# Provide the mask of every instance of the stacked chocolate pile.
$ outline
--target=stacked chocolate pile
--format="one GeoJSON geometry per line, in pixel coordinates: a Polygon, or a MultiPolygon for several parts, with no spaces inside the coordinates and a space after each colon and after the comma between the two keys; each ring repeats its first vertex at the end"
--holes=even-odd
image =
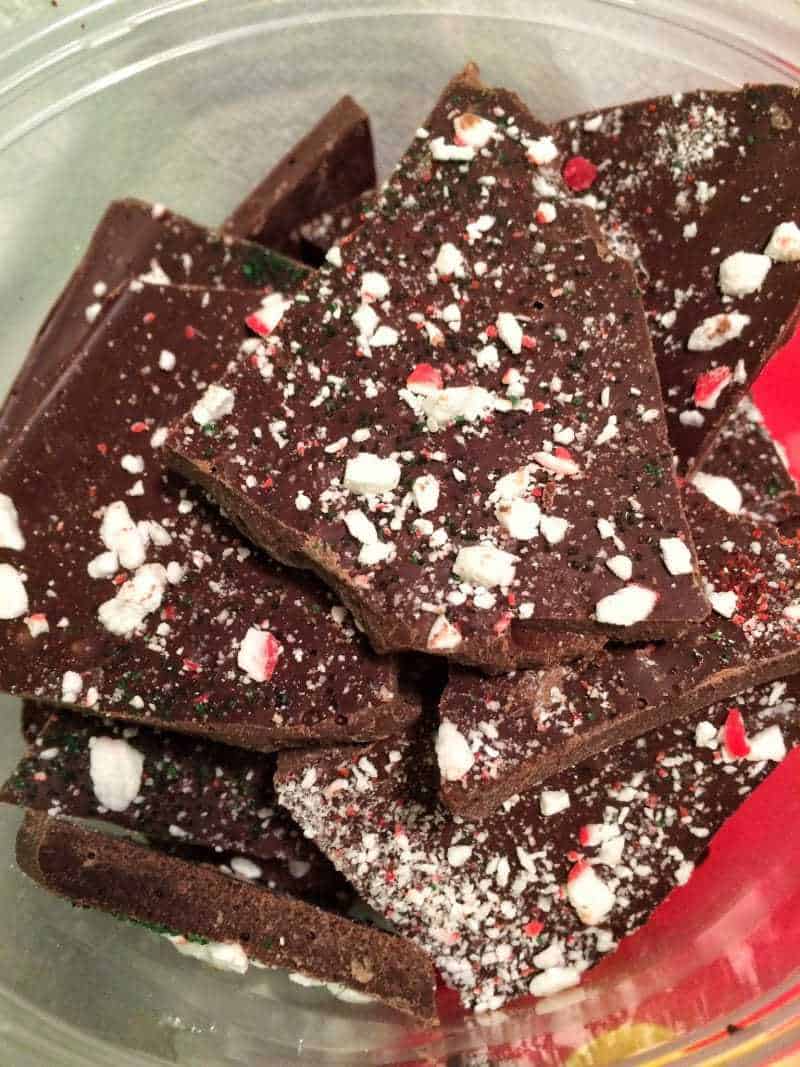
{"type": "Polygon", "coordinates": [[[345,998],[375,997],[425,1022],[436,1021],[435,972],[476,1011],[568,988],[691,875],[714,833],[800,738],[800,543],[796,487],[746,395],[750,382],[795,327],[800,283],[800,96],[783,86],[655,99],[544,126],[511,91],[486,88],[470,65],[448,85],[386,184],[376,193],[367,118],[351,101],[342,101],[233,214],[221,235],[134,200],[111,205],[35,342],[3,414],[0,480],[0,688],[24,697],[29,750],[1,797],[29,809],[17,846],[20,866],[43,885],[69,898],[157,927],[183,951],[232,970],[280,966],[345,998]],[[73,821],[100,818],[146,837],[147,846],[73,821]]]}

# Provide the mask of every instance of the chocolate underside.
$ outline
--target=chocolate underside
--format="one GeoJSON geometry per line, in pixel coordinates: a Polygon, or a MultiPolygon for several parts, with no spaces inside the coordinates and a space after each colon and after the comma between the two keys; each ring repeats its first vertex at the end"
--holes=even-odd
{"type": "Polygon", "coordinates": [[[130,279],[149,274],[157,267],[173,283],[238,289],[293,286],[299,280],[303,270],[289,260],[252,243],[223,236],[160,206],[130,198],[111,202],[91,237],[87,250],[40,327],[0,412],[0,462],[6,461],[15,436],[38,409],[38,405],[67,366],[90,328],[91,317],[97,313],[105,297],[130,279]]]}
{"type": "Polygon", "coordinates": [[[173,844],[194,845],[241,855],[269,866],[270,878],[285,875],[281,882],[299,896],[330,901],[349,892],[342,879],[277,804],[273,783],[274,758],[189,737],[111,722],[102,723],[65,711],[52,714],[0,792],[0,801],[56,815],[98,819],[144,834],[149,839],[173,844]],[[124,741],[144,758],[141,786],[136,799],[121,811],[103,807],[94,790],[91,760],[92,741],[102,738],[124,741]]]}
{"type": "Polygon", "coordinates": [[[376,179],[373,148],[368,116],[351,97],[344,95],[280,161],[237,207],[224,224],[225,231],[234,236],[250,239],[318,265],[321,259],[302,238],[301,227],[306,220],[335,208],[375,185],[376,179]]]}
{"type": "Polygon", "coordinates": [[[341,595],[379,650],[416,648],[497,670],[524,663],[553,662],[553,637],[567,641],[562,657],[590,650],[612,633],[624,640],[681,632],[708,610],[693,574],[670,577],[657,548],[660,536],[689,536],[671,475],[658,383],[637,291],[628,267],[599,250],[585,213],[562,199],[557,166],[533,167],[521,142],[548,135],[511,93],[483,88],[470,74],[452,84],[381,195],[380,211],[341,246],[342,268],[327,268],[309,282],[269,339],[276,372],[267,380],[242,365],[222,381],[235,395],[234,410],[222,422],[212,456],[186,418],[169,439],[170,462],[210,490],[253,539],[280,558],[311,567],[341,595]],[[488,499],[497,480],[545,445],[565,451],[553,436],[569,442],[582,476],[572,478],[530,462],[530,488],[546,513],[571,523],[564,544],[506,539],[488,499]],[[510,408],[481,423],[460,419],[435,433],[419,413],[420,395],[407,393],[406,380],[415,365],[432,362],[442,368],[447,385],[503,391],[503,367],[521,373],[525,397],[497,397],[510,408]],[[602,625],[594,620],[595,603],[621,586],[597,558],[600,515],[632,527],[641,557],[636,580],[661,594],[648,617],[627,627],[602,625]],[[488,537],[519,557],[512,586],[473,602],[474,585],[464,594],[451,576],[455,551],[488,537]],[[465,166],[432,159],[431,138],[453,142],[453,113],[493,115],[501,132],[465,166]],[[403,460],[399,492],[368,500],[341,487],[347,461],[362,451],[403,460]],[[397,331],[399,342],[372,349],[351,322],[362,275],[377,271],[388,279],[391,300],[373,302],[386,326],[397,331]],[[343,511],[367,507],[378,522],[378,538],[394,544],[397,558],[378,565],[360,565],[361,546],[342,521],[343,511]],[[521,315],[527,342],[515,357],[499,337],[496,371],[472,362],[500,311],[521,315]],[[418,517],[409,490],[416,477],[431,473],[439,482],[439,504],[430,514],[436,540],[410,522],[418,517]],[[469,280],[426,281],[438,249],[449,241],[461,247],[469,280]],[[281,413],[283,442],[250,434],[266,410],[281,413]],[[493,211],[494,224],[470,246],[463,237],[466,226],[493,211]],[[459,635],[446,646],[430,633],[442,611],[459,635]],[[545,182],[554,220],[531,224],[545,182]],[[455,331],[440,317],[451,300],[457,304],[463,325],[455,331]],[[272,481],[268,498],[248,477],[267,470],[272,481]],[[408,314],[419,314],[442,338],[432,346],[424,322],[409,323],[408,314]],[[486,263],[486,273],[472,274],[473,261],[486,263]]]}
{"type": "Polygon", "coordinates": [[[564,120],[558,128],[562,149],[590,158],[600,171],[589,192],[598,204],[598,219],[611,243],[635,262],[652,326],[654,348],[665,397],[670,439],[683,469],[700,467],[714,438],[727,416],[772,354],[790,338],[800,319],[800,262],[774,262],[760,290],[747,295],[723,299],[717,280],[719,263],[735,252],[762,253],[776,225],[798,219],[800,204],[800,97],[796,87],[768,84],[731,92],[701,91],[629,104],[564,120]],[[706,317],[734,310],[752,318],[740,336],[711,351],[688,351],[686,344],[690,334],[706,317]],[[707,370],[725,365],[735,375],[712,408],[701,408],[692,401],[696,381],[707,370]]]}
{"type": "MultiPolygon", "coordinates": [[[[577,983],[583,971],[639,926],[705,855],[712,836],[767,772],[770,763],[728,758],[717,734],[721,726],[726,737],[730,711],[724,703],[655,731],[560,774],[547,782],[546,790],[512,798],[499,812],[476,824],[455,816],[438,801],[437,771],[432,752],[432,725],[422,719],[408,735],[366,746],[281,754],[276,779],[279,799],[373,908],[387,916],[398,931],[428,951],[448,984],[456,988],[466,1006],[488,1011],[521,994],[544,995],[577,983]]],[[[763,729],[777,725],[787,747],[800,741],[798,676],[745,694],[736,701],[752,746],[763,729]]]]}
{"type": "Polygon", "coordinates": [[[39,885],[82,906],[94,907],[141,922],[216,942],[237,942],[249,958],[269,967],[285,968],[318,980],[335,982],[375,997],[424,1023],[436,1022],[433,969],[425,955],[414,946],[374,928],[358,924],[304,902],[231,878],[208,864],[191,863],[120,837],[110,837],[40,813],[28,812],[17,839],[17,863],[39,885]]]}
{"type": "Polygon", "coordinates": [[[528,671],[487,680],[472,672],[452,671],[439,708],[440,719],[469,741],[473,761],[463,775],[442,783],[444,801],[455,811],[472,818],[482,818],[515,793],[528,789],[595,753],[755,685],[776,679],[800,669],[800,622],[786,614],[787,607],[800,604],[800,547],[764,524],[725,514],[690,487],[686,489],[686,506],[698,549],[702,572],[718,607],[701,627],[681,640],[638,646],[608,647],[587,664],[563,667],[560,678],[528,671]],[[714,597],[733,592],[730,606],[714,597]],[[723,606],[733,617],[719,613],[723,606]]]}
{"type": "MultiPolygon", "coordinates": [[[[0,550],[0,559],[26,575],[27,614],[1,623],[0,686],[14,694],[77,706],[78,710],[207,736],[246,747],[269,749],[309,739],[373,737],[394,731],[417,715],[416,698],[399,687],[396,662],[375,656],[328,591],[309,574],[285,570],[247,546],[198,491],[162,467],[159,439],[166,424],[181,408],[200,399],[208,379],[234,357],[263,362],[263,345],[248,335],[243,319],[260,304],[258,294],[136,284],[117,293],[95,322],[83,348],[51,390],[4,468],[0,487],[15,503],[26,548],[0,550]],[[146,565],[172,566],[160,600],[131,635],[110,632],[97,613],[139,570],[120,561],[103,577],[90,577],[87,567],[106,547],[100,537],[103,509],[123,501],[134,522],[147,523],[146,565]],[[240,644],[251,628],[267,629],[282,647],[270,679],[255,682],[237,663],[240,644]],[[50,630],[35,636],[25,620],[44,615],[50,630]],[[64,682],[67,671],[80,675],[78,691],[64,682]],[[175,362],[161,366],[165,351],[175,362]]],[[[215,426],[207,421],[202,437],[210,442],[215,426]]]]}

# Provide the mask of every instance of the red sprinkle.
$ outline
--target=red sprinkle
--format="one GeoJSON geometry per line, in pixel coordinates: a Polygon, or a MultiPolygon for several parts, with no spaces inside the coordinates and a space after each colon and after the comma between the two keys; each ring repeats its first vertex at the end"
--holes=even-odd
{"type": "Polygon", "coordinates": [[[523,928],[523,932],[528,936],[532,938],[537,938],[544,928],[544,924],[535,920],[526,924],[523,928]]]}
{"type": "Polygon", "coordinates": [[[565,163],[562,174],[567,185],[572,191],[584,191],[590,188],[597,177],[598,169],[590,160],[582,156],[574,156],[565,163]]]}
{"type": "Polygon", "coordinates": [[[132,424],[130,428],[132,433],[142,433],[147,431],[148,427],[146,422],[142,421],[137,421],[132,424]]]}
{"type": "Polygon", "coordinates": [[[190,325],[186,325],[184,332],[186,339],[191,340],[196,336],[197,331],[190,325]]]}

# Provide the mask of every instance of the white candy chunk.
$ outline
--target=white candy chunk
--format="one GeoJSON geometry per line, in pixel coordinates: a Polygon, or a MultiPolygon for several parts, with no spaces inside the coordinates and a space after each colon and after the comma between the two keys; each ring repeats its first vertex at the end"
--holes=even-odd
{"type": "Polygon", "coordinates": [[[433,139],[430,143],[431,153],[434,160],[442,162],[467,162],[473,160],[475,156],[475,149],[470,145],[458,145],[446,143],[444,138],[440,136],[433,139]]]}
{"type": "Polygon", "coordinates": [[[551,546],[562,542],[570,525],[566,519],[553,516],[543,515],[540,521],[540,529],[543,537],[551,546]]]}
{"type": "Polygon", "coordinates": [[[568,899],[580,919],[586,926],[597,926],[609,915],[615,904],[615,895],[590,865],[581,865],[577,871],[573,869],[568,880],[566,890],[568,899]]]}
{"type": "Polygon", "coordinates": [[[341,250],[338,245],[333,245],[328,250],[325,257],[327,263],[335,267],[340,268],[342,265],[342,259],[341,250]]]}
{"type": "Polygon", "coordinates": [[[545,165],[554,161],[557,157],[559,153],[551,135],[543,137],[525,142],[524,146],[526,150],[528,160],[538,166],[545,165]]]}
{"type": "Polygon", "coordinates": [[[469,146],[478,149],[484,147],[489,141],[496,127],[495,123],[472,113],[466,112],[453,119],[456,144],[469,146]]]}
{"type": "Polygon", "coordinates": [[[474,765],[474,757],[467,740],[454,724],[448,720],[443,720],[438,728],[435,745],[438,764],[442,778],[446,781],[455,781],[464,777],[474,765]]]}
{"type": "Polygon", "coordinates": [[[490,496],[490,501],[510,501],[520,497],[524,497],[528,490],[530,483],[530,468],[526,466],[518,469],[498,479],[490,496]]]}
{"type": "Polygon", "coordinates": [[[570,798],[569,793],[565,790],[544,790],[540,793],[539,804],[541,814],[545,817],[549,817],[558,813],[570,807],[570,798]]]}
{"type": "Polygon", "coordinates": [[[727,591],[723,592],[712,592],[708,595],[713,610],[722,616],[729,619],[735,614],[737,607],[737,594],[733,591],[727,591]]]}
{"type": "Polygon", "coordinates": [[[513,354],[517,354],[521,353],[523,333],[522,328],[514,315],[509,312],[501,312],[497,314],[496,325],[499,338],[503,341],[513,354]]]}
{"type": "Polygon", "coordinates": [[[440,248],[434,264],[435,270],[440,277],[464,277],[464,257],[458,248],[452,242],[444,242],[440,248]]]}
{"type": "Polygon", "coordinates": [[[620,626],[631,626],[646,619],[653,611],[658,600],[658,594],[653,590],[639,585],[633,584],[603,598],[596,604],[596,618],[599,623],[620,626]]]}
{"type": "Polygon", "coordinates": [[[263,872],[261,867],[246,857],[235,856],[230,860],[230,867],[234,874],[241,878],[248,880],[256,880],[262,877],[263,872]]]}
{"type": "Polygon", "coordinates": [[[257,316],[266,333],[271,333],[278,325],[287,309],[291,307],[292,301],[285,299],[281,292],[272,292],[262,299],[257,316]]]}
{"type": "Polygon", "coordinates": [[[580,472],[580,467],[574,460],[566,456],[558,455],[544,451],[533,453],[532,457],[536,464],[544,469],[556,474],[571,477],[577,476],[580,472]]]}
{"type": "Polygon", "coordinates": [[[394,328],[384,325],[380,325],[370,339],[370,345],[372,348],[391,347],[397,344],[399,339],[399,334],[394,328]]]}
{"type": "Polygon", "coordinates": [[[61,689],[61,697],[64,702],[69,703],[76,703],[83,688],[83,680],[80,674],[74,671],[67,671],[63,673],[61,689]]]}
{"type": "Polygon", "coordinates": [[[377,529],[374,524],[363,511],[357,509],[353,509],[344,514],[344,522],[350,534],[362,544],[374,544],[378,542],[378,534],[377,529]]]}
{"type": "Polygon", "coordinates": [[[729,514],[736,515],[741,511],[743,500],[741,492],[732,480],[727,477],[709,474],[701,471],[691,476],[690,481],[705,497],[729,514]]]}
{"type": "Polygon", "coordinates": [[[718,747],[718,732],[716,727],[710,722],[705,720],[698,723],[695,730],[695,743],[697,747],[715,749],[718,747]]]}
{"type": "Polygon", "coordinates": [[[11,564],[0,563],[0,619],[7,620],[14,619],[26,614],[29,606],[27,591],[18,571],[11,564]]]}
{"type": "Polygon", "coordinates": [[[583,120],[583,129],[587,132],[597,132],[602,127],[603,119],[602,113],[583,120]]]}
{"type": "Polygon", "coordinates": [[[115,501],[106,508],[101,522],[100,535],[102,542],[109,551],[115,553],[122,569],[135,570],[145,562],[148,536],[132,519],[125,503],[121,501],[115,501]]]}
{"type": "Polygon", "coordinates": [[[533,964],[538,968],[544,970],[562,966],[564,963],[564,949],[563,942],[555,940],[544,949],[539,952],[532,957],[533,964]]]}
{"type": "Polygon", "coordinates": [[[475,422],[495,409],[496,396],[480,386],[461,386],[442,389],[421,397],[419,402],[422,412],[426,417],[427,429],[434,431],[446,428],[459,419],[469,422],[475,422]]]}
{"type": "Polygon", "coordinates": [[[370,340],[378,327],[379,321],[379,317],[372,307],[368,304],[362,303],[352,316],[352,320],[359,332],[359,336],[366,341],[370,340]]]}
{"type": "Polygon", "coordinates": [[[793,262],[800,261],[800,229],[794,221],[785,221],[776,226],[764,251],[770,259],[780,262],[793,262]]]}
{"type": "Polygon", "coordinates": [[[800,600],[789,603],[783,610],[783,616],[792,622],[796,622],[800,621],[800,600]]]}
{"type": "Polygon", "coordinates": [[[0,548],[5,548],[21,552],[25,547],[26,542],[19,525],[18,513],[11,497],[0,492],[0,548]]]}
{"type": "Polygon", "coordinates": [[[459,646],[462,640],[461,632],[447,620],[446,616],[438,615],[432,626],[427,637],[427,648],[432,651],[446,651],[451,650],[459,646]]]}
{"type": "Polygon", "coordinates": [[[284,649],[269,631],[250,626],[240,644],[237,656],[237,665],[243,671],[255,682],[262,683],[270,680],[274,672],[278,658],[284,649]]]}
{"type": "Polygon", "coordinates": [[[512,538],[519,540],[529,540],[536,536],[539,529],[541,514],[538,504],[532,500],[516,498],[509,500],[505,499],[500,501],[495,508],[495,516],[500,524],[512,538]]]}
{"type": "Polygon", "coordinates": [[[385,299],[388,295],[390,291],[390,285],[385,275],[379,272],[369,271],[362,274],[360,290],[362,300],[367,301],[377,301],[385,299]]]}
{"type": "Polygon", "coordinates": [[[395,459],[381,457],[375,454],[362,452],[347,461],[344,476],[344,487],[359,495],[369,496],[393,491],[399,483],[402,469],[395,459]]]}
{"type": "Polygon", "coordinates": [[[547,969],[533,978],[529,985],[529,991],[531,995],[538,997],[550,996],[576,986],[580,983],[580,971],[573,967],[567,966],[556,966],[547,969]]]}
{"type": "Polygon", "coordinates": [[[166,934],[166,938],[180,954],[203,962],[218,970],[231,972],[243,975],[249,970],[249,960],[241,945],[237,943],[225,943],[211,942],[203,944],[188,940],[184,937],[166,934]]]}
{"type": "Polygon", "coordinates": [[[739,297],[750,294],[760,289],[772,265],[772,261],[768,255],[740,251],[727,256],[721,263],[719,269],[719,286],[724,295],[739,297]]]}
{"type": "Polygon", "coordinates": [[[120,462],[121,467],[127,472],[133,474],[139,474],[143,472],[145,466],[143,457],[139,455],[124,454],[120,462]]]}
{"type": "Polygon", "coordinates": [[[156,259],[150,259],[150,271],[139,275],[139,281],[154,285],[170,285],[170,278],[163,269],[156,259]]]}
{"type": "Polygon", "coordinates": [[[633,570],[632,560],[624,554],[617,554],[606,561],[607,568],[619,578],[623,581],[628,582],[632,576],[633,570]]]}
{"type": "Polygon", "coordinates": [[[749,316],[733,311],[729,313],[721,313],[707,318],[694,329],[688,340],[688,348],[692,351],[707,351],[715,349],[739,337],[745,328],[751,321],[749,316]]]}
{"type": "Polygon", "coordinates": [[[372,543],[362,545],[358,558],[359,563],[363,566],[374,566],[380,563],[392,560],[396,554],[396,547],[390,542],[377,541],[372,543]]]}
{"type": "Polygon", "coordinates": [[[192,409],[192,417],[197,424],[203,426],[215,422],[231,413],[234,407],[235,395],[233,391],[216,384],[211,384],[206,390],[203,395],[195,404],[192,409]]]}
{"type": "Polygon", "coordinates": [[[694,569],[692,556],[690,550],[683,540],[677,537],[660,538],[660,550],[664,564],[669,573],[674,576],[692,574],[694,569]]]}
{"type": "Polygon", "coordinates": [[[461,547],[453,566],[453,573],[463,580],[487,589],[498,586],[507,587],[514,581],[516,557],[488,543],[461,547]]]}
{"type": "Polygon", "coordinates": [[[534,217],[538,223],[551,223],[556,217],[556,210],[553,204],[548,201],[541,201],[537,206],[534,217]]]}
{"type": "Polygon", "coordinates": [[[166,372],[171,372],[176,367],[176,357],[174,353],[165,349],[160,352],[158,364],[160,369],[166,372]]]}
{"type": "Polygon", "coordinates": [[[747,755],[748,760],[758,762],[765,760],[780,762],[786,755],[787,751],[780,725],[774,724],[748,738],[750,749],[747,755]]]}
{"type": "Polygon", "coordinates": [[[95,796],[99,805],[113,812],[121,812],[126,810],[139,794],[141,788],[144,764],[144,755],[132,746],[126,740],[96,735],[89,740],[90,756],[90,775],[95,796]]]}
{"type": "Polygon", "coordinates": [[[416,478],[412,485],[412,493],[416,506],[422,515],[437,510],[440,492],[439,482],[434,475],[426,474],[416,478]]]}
{"type": "Polygon", "coordinates": [[[457,845],[448,847],[447,854],[447,859],[450,866],[458,868],[464,865],[469,859],[473,851],[473,847],[468,845],[457,845]]]}
{"type": "Polygon", "coordinates": [[[49,633],[50,627],[46,616],[42,613],[37,613],[27,617],[24,621],[28,628],[32,638],[35,638],[45,633],[49,633]]]}
{"type": "Polygon", "coordinates": [[[123,636],[130,636],[144,621],[146,617],[160,607],[168,580],[165,568],[159,564],[145,564],[138,569],[133,577],[120,587],[114,598],[101,604],[98,610],[98,617],[103,626],[112,633],[123,636]]]}

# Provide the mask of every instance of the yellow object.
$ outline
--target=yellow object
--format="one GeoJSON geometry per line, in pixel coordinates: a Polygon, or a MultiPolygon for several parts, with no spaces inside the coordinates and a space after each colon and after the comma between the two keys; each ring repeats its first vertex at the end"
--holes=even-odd
{"type": "Polygon", "coordinates": [[[570,1055],[566,1063],[566,1067],[611,1067],[633,1054],[647,1050],[674,1037],[674,1033],[665,1027],[651,1023],[626,1023],[616,1029],[609,1031],[590,1041],[570,1055]]]}

